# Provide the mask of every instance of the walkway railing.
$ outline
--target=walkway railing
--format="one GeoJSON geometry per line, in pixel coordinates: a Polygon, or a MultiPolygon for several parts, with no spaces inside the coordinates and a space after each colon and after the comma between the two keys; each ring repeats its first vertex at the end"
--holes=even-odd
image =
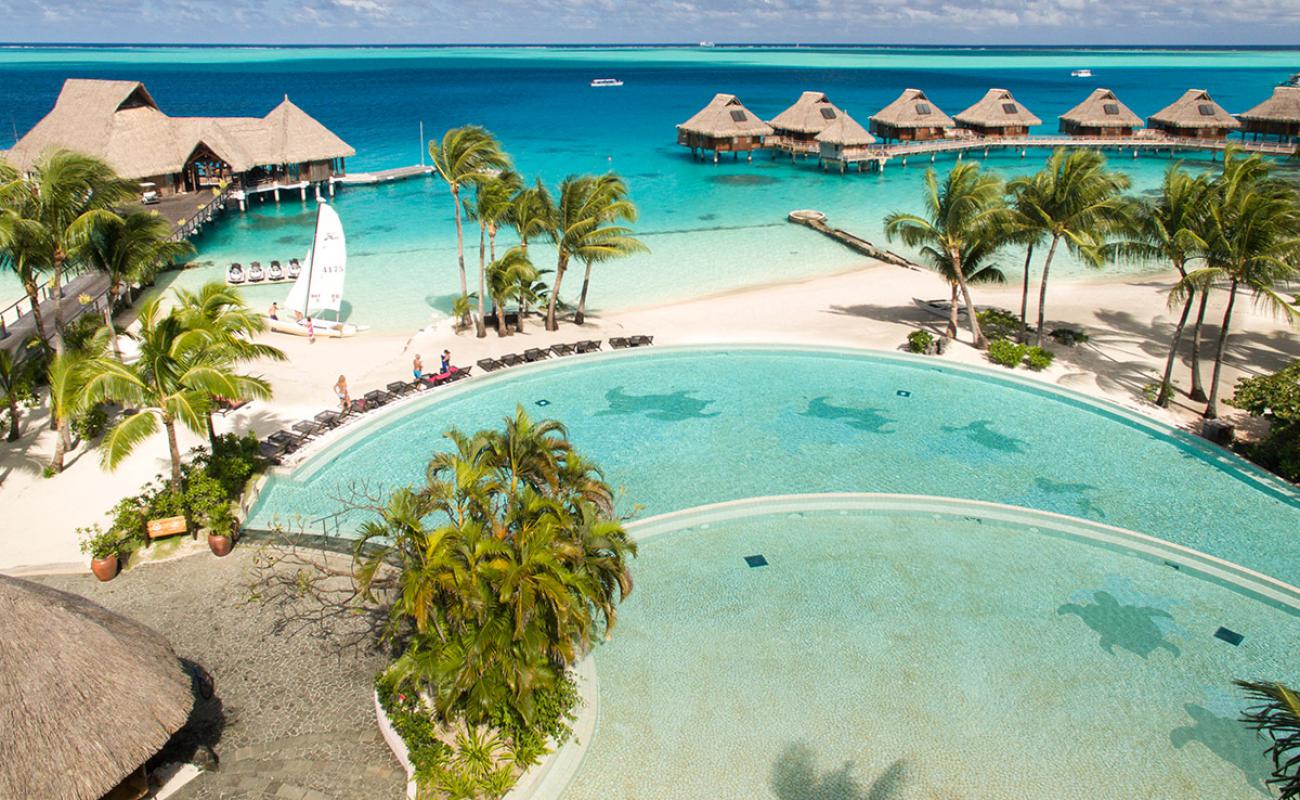
{"type": "Polygon", "coordinates": [[[192,215],[179,224],[177,228],[170,237],[172,241],[181,241],[187,239],[215,217],[216,213],[223,209],[226,200],[230,198],[233,190],[233,185],[228,185],[201,207],[192,215]]]}
{"type": "Polygon", "coordinates": [[[979,136],[871,146],[845,154],[846,160],[883,162],[892,158],[955,152],[964,152],[997,149],[1013,149],[1075,147],[1104,149],[1159,150],[1193,150],[1221,152],[1233,146],[1244,152],[1278,156],[1287,156],[1296,153],[1296,145],[1279,142],[1253,142],[1237,140],[1209,139],[1163,136],[1097,137],[1075,137],[1063,135],[1028,135],[1029,136],[993,137],[979,136]]]}

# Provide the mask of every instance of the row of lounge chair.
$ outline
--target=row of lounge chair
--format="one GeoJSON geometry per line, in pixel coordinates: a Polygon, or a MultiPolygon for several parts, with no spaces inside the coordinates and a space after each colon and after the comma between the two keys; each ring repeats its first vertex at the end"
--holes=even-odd
{"type": "Polygon", "coordinates": [[[312,419],[295,422],[290,429],[277,431],[260,442],[260,452],[262,457],[275,464],[281,463],[284,456],[294,453],[311,441],[353,420],[367,412],[413,395],[419,391],[448,384],[470,377],[473,367],[454,367],[446,373],[426,375],[419,380],[390,382],[385,388],[369,391],[360,398],[353,398],[347,412],[328,410],[317,413],[312,419]]]}
{"type": "MultiPolygon", "coordinates": [[[[600,340],[583,340],[574,343],[553,345],[548,348],[529,348],[521,354],[507,354],[495,359],[487,358],[477,361],[477,366],[485,372],[490,372],[527,363],[532,363],[555,356],[565,356],[595,352],[603,349],[600,340]]],[[[633,347],[648,346],[653,343],[653,337],[642,335],[630,337],[615,337],[608,340],[612,349],[619,349],[633,347]]]]}

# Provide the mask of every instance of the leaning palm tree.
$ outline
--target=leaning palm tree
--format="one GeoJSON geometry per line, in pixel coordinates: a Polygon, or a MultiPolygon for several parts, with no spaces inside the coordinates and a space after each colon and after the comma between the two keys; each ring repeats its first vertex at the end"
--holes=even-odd
{"type": "Polygon", "coordinates": [[[1160,407],[1168,407],[1172,392],[1172,374],[1188,320],[1196,298],[1205,296],[1182,282],[1187,277],[1190,264],[1204,257],[1206,244],[1199,232],[1207,216],[1212,196],[1212,185],[1205,175],[1193,177],[1178,163],[1166,170],[1159,197],[1141,201],[1131,218],[1133,223],[1122,240],[1109,247],[1108,251],[1117,256],[1146,261],[1165,261],[1179,274],[1181,289],[1176,288],[1170,292],[1170,305],[1177,305],[1179,295],[1184,295],[1182,311],[1175,327],[1156,402],[1160,407]]]}
{"type": "Polygon", "coordinates": [[[591,270],[594,264],[624,257],[648,249],[632,235],[628,227],[613,223],[636,220],[636,207],[627,197],[626,183],[613,172],[598,176],[588,175],[567,177],[562,183],[555,217],[554,237],[558,251],[556,272],[548,303],[546,326],[549,331],[559,330],[556,310],[563,277],[573,258],[583,262],[586,269],[578,307],[573,321],[583,325],[591,270]]]}
{"type": "MultiPolygon", "coordinates": [[[[482,127],[471,125],[448,130],[440,141],[429,141],[429,152],[434,170],[448,186],[454,209],[457,238],[457,248],[462,298],[467,304],[469,295],[465,265],[461,200],[460,191],[463,186],[472,186],[489,177],[494,171],[507,168],[511,161],[492,134],[482,127]]],[[[461,325],[469,325],[469,315],[467,309],[461,325]]]]}
{"type": "Polygon", "coordinates": [[[1234,683],[1246,692],[1248,698],[1257,703],[1243,714],[1242,721],[1268,739],[1270,745],[1266,752],[1273,760],[1274,770],[1268,783],[1277,787],[1279,800],[1300,800],[1300,692],[1279,682],[1254,682],[1238,680],[1234,683]]]}
{"type": "MultiPolygon", "coordinates": [[[[540,236],[553,234],[554,228],[555,206],[550,194],[539,177],[533,186],[520,189],[511,200],[511,207],[508,222],[515,230],[519,239],[519,246],[526,257],[530,240],[540,236]]],[[[524,319],[528,311],[528,303],[533,297],[532,289],[536,281],[536,276],[526,283],[521,281],[517,295],[520,302],[518,329],[522,330],[524,319]]]]}
{"type": "MultiPolygon", "coordinates": [[[[508,333],[505,321],[505,312],[506,304],[511,298],[521,298],[521,289],[536,280],[538,272],[522,247],[513,247],[488,266],[488,290],[492,300],[497,322],[497,331],[500,336],[504,336],[508,333]]],[[[522,325],[522,309],[519,324],[522,325]]]]}
{"type": "Polygon", "coordinates": [[[485,296],[488,292],[487,281],[488,262],[496,262],[495,249],[495,240],[499,227],[507,220],[512,209],[511,202],[513,195],[521,188],[521,178],[511,170],[501,170],[475,184],[473,203],[466,202],[467,217],[478,222],[480,231],[479,252],[479,271],[478,316],[476,320],[477,337],[485,337],[485,296]]]}
{"type": "MultiPolygon", "coordinates": [[[[894,211],[885,218],[885,233],[890,240],[899,239],[910,247],[919,248],[923,257],[933,264],[945,262],[965,305],[974,345],[980,349],[986,346],[970,291],[968,277],[965,271],[969,252],[987,243],[1004,224],[1006,209],[1003,200],[1003,181],[995,175],[981,172],[979,165],[973,162],[962,162],[953,167],[941,186],[934,170],[928,169],[925,176],[925,216],[894,211]]],[[[958,306],[954,301],[950,309],[948,335],[955,338],[958,324],[958,306]]]]}
{"type": "Polygon", "coordinates": [[[136,187],[130,182],[122,179],[104,162],[91,156],[60,150],[43,157],[25,176],[15,176],[0,185],[0,209],[30,223],[39,234],[39,242],[44,252],[40,260],[50,271],[50,287],[55,298],[55,312],[53,341],[56,352],[63,352],[63,320],[60,288],[66,266],[77,254],[96,228],[105,222],[120,219],[113,210],[133,195],[136,187]]]}
{"type": "MultiPolygon", "coordinates": [[[[79,250],[89,263],[109,278],[108,298],[103,311],[105,327],[113,330],[112,309],[125,292],[128,283],[148,283],[163,266],[194,252],[194,248],[186,241],[173,239],[170,223],[153,213],[137,210],[123,217],[106,220],[96,228],[79,250]]],[[[114,354],[120,359],[121,355],[119,343],[115,334],[110,340],[114,354]]]]}
{"type": "Polygon", "coordinates": [[[143,441],[157,432],[159,423],[165,428],[171,463],[170,485],[178,492],[181,486],[181,454],[176,428],[180,424],[201,435],[206,433],[205,420],[215,397],[268,398],[272,389],[263,379],[234,372],[218,335],[175,309],[164,314],[161,295],[144,302],[138,320],[139,359],[129,366],[106,354],[89,358],[84,367],[85,384],[82,395],[86,404],[112,400],[140,409],[138,413],[122,418],[106,433],[101,444],[101,462],[106,469],[114,469],[143,441]]]}
{"type": "Polygon", "coordinates": [[[1091,266],[1102,266],[1103,249],[1108,236],[1124,229],[1128,219],[1129,206],[1122,194],[1131,184],[1124,174],[1106,169],[1106,159],[1096,150],[1055,150],[1044,168],[1034,175],[1013,179],[1008,185],[1018,211],[1030,227],[1037,230],[1050,244],[1041,274],[1035,344],[1042,344],[1049,273],[1058,246],[1063,241],[1073,254],[1091,266]]]}

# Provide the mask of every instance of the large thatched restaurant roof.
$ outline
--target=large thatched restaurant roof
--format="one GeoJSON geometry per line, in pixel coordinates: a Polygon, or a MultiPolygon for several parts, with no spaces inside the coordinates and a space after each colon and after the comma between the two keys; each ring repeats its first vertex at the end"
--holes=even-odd
{"type": "Polygon", "coordinates": [[[816,134],[826,129],[842,115],[843,111],[834,105],[824,93],[806,90],[794,104],[768,122],[774,129],[807,134],[816,134]]]}
{"type": "Polygon", "coordinates": [[[719,93],[702,109],[686,121],[680,124],[678,128],[687,132],[715,138],[754,136],[765,136],[773,134],[773,129],[744,106],[735,95],[719,93]]]}
{"type": "Polygon", "coordinates": [[[1239,120],[1255,122],[1267,122],[1300,123],[1300,85],[1281,85],[1274,88],[1272,95],[1264,101],[1238,116],[1239,120]]]}
{"type": "Polygon", "coordinates": [[[987,128],[1004,127],[1031,127],[1041,124],[1041,120],[1017,101],[1009,90],[993,87],[978,102],[954,116],[956,121],[961,124],[987,128]]]}
{"type": "Polygon", "coordinates": [[[946,128],[955,126],[955,122],[930,101],[923,91],[909,87],[899,97],[869,118],[870,123],[884,124],[896,128],[946,128]]]}
{"type": "Polygon", "coordinates": [[[51,111],[9,151],[8,161],[20,169],[30,169],[46,152],[64,148],[100,157],[125,178],[142,178],[181,172],[196,149],[204,145],[239,173],[254,167],[328,160],[355,155],[354,149],[286,98],[264,117],[171,117],[163,113],[141,82],[68,79],[51,111]]]}
{"type": "Polygon", "coordinates": [[[1060,116],[1062,120],[1084,127],[1141,127],[1144,121],[1117,98],[1113,91],[1098,87],[1082,102],[1060,116]]]}
{"type": "Polygon", "coordinates": [[[841,112],[836,120],[815,137],[818,142],[848,147],[869,145],[875,142],[876,138],[869,133],[865,128],[845,112],[841,112]]]}
{"type": "Polygon", "coordinates": [[[1176,101],[1152,115],[1148,120],[1153,124],[1169,127],[1190,128],[1236,129],[1240,127],[1240,122],[1220,106],[1212,99],[1207,91],[1199,89],[1189,89],[1176,101]]]}
{"type": "Polygon", "coordinates": [[[167,641],[151,629],[118,615],[82,597],[23,580],[0,575],[0,607],[4,620],[0,640],[0,797],[82,800],[97,800],[153,756],[187,720],[193,704],[192,684],[167,641]]]}

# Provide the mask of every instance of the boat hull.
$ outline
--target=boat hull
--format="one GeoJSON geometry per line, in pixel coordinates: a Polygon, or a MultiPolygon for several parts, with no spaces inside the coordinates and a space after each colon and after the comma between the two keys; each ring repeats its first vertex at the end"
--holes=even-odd
{"type": "MultiPolygon", "coordinates": [[[[368,330],[368,327],[346,323],[340,323],[329,321],[313,321],[315,337],[332,338],[340,338],[349,337],[368,330]]],[[[267,329],[280,333],[304,337],[308,335],[306,326],[295,321],[283,319],[273,319],[266,316],[267,329]]]]}

